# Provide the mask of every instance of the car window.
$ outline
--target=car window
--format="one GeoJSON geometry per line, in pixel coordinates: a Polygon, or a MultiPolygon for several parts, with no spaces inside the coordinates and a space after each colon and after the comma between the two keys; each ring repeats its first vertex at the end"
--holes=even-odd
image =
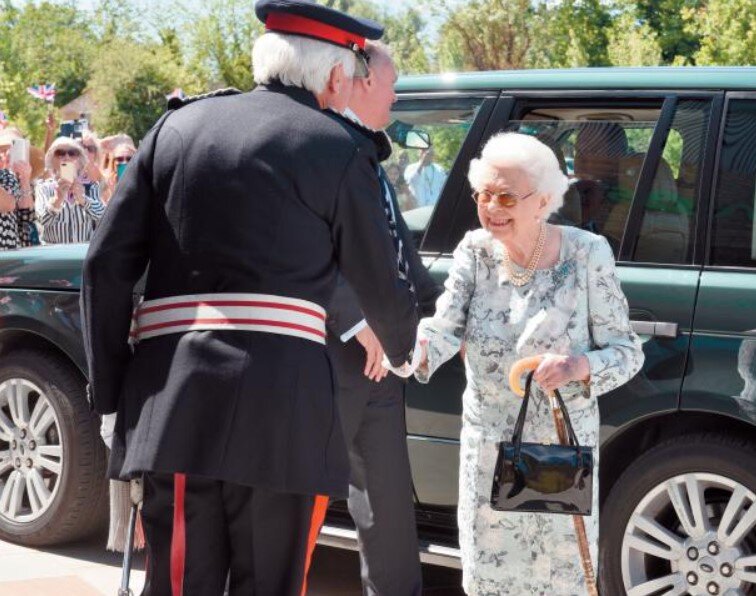
{"type": "Polygon", "coordinates": [[[721,148],[712,224],[711,253],[710,264],[756,268],[756,226],[753,221],[756,208],[756,99],[734,99],[729,102],[721,148]]]}
{"type": "MultiPolygon", "coordinates": [[[[661,106],[545,106],[522,111],[518,120],[510,121],[507,130],[535,135],[554,150],[571,184],[564,198],[564,206],[551,217],[554,223],[576,226],[606,236],[617,258],[633,198],[661,111],[661,106]]],[[[658,164],[646,203],[634,254],[634,261],[658,263],[686,263],[691,261],[694,235],[696,196],[710,107],[709,100],[684,100],[679,103],[658,164]]]]}
{"type": "Polygon", "coordinates": [[[633,257],[635,262],[678,264],[691,263],[695,241],[695,215],[698,202],[699,183],[711,108],[710,100],[691,99],[679,101],[666,142],[662,158],[657,166],[650,194],[647,198],[633,257]]]}
{"type": "Polygon", "coordinates": [[[393,149],[391,157],[382,164],[396,192],[397,201],[410,230],[419,244],[441,195],[449,173],[482,103],[483,98],[463,98],[443,99],[426,98],[401,100],[393,107],[391,124],[386,129],[392,142],[393,149]]]}
{"type": "Polygon", "coordinates": [[[552,216],[552,223],[579,227],[605,236],[617,257],[622,239],[630,205],[661,109],[661,102],[651,105],[640,106],[582,105],[566,106],[554,105],[534,106],[521,111],[518,119],[510,121],[505,130],[534,135],[552,148],[571,183],[565,196],[562,208],[552,216]]]}

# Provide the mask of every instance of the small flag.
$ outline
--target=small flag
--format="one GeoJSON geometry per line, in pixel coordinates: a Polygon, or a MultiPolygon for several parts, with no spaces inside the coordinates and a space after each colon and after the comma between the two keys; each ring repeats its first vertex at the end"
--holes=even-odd
{"type": "Polygon", "coordinates": [[[42,85],[36,85],[28,87],[27,90],[29,94],[38,99],[40,99],[50,103],[54,102],[55,96],[56,95],[55,84],[46,84],[42,85]]]}
{"type": "Polygon", "coordinates": [[[169,101],[174,98],[177,98],[181,100],[185,99],[186,95],[185,94],[181,88],[175,88],[171,93],[165,96],[167,101],[169,101]]]}

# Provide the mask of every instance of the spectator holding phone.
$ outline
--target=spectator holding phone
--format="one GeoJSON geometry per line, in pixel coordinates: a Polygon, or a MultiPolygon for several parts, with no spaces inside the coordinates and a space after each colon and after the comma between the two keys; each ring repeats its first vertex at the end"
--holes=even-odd
{"type": "Polygon", "coordinates": [[[78,141],[86,154],[88,159],[84,174],[87,182],[98,182],[101,186],[105,178],[105,174],[102,165],[103,151],[99,140],[95,132],[88,129],[82,132],[82,138],[78,141]]]}
{"type": "Polygon", "coordinates": [[[87,179],[85,173],[88,159],[82,146],[75,140],[69,137],[59,137],[51,145],[45,157],[46,170],[53,175],[36,185],[36,203],[43,229],[42,240],[47,243],[69,243],[88,242],[105,209],[104,205],[100,198],[99,184],[87,179]]]}
{"type": "Polygon", "coordinates": [[[123,135],[126,139],[114,145],[109,156],[110,167],[106,171],[106,177],[104,181],[101,197],[104,203],[107,204],[115,191],[116,186],[118,181],[122,176],[128,164],[136,152],[136,148],[129,136],[123,135]]]}
{"type": "Polygon", "coordinates": [[[32,171],[29,154],[29,143],[17,128],[8,128],[0,132],[0,250],[8,250],[39,243],[35,222],[36,218],[32,188],[32,171]]]}

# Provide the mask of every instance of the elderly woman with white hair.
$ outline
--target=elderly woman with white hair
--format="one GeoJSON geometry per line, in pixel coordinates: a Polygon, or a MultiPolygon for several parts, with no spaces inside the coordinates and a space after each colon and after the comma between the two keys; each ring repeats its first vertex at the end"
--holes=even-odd
{"type": "MultiPolygon", "coordinates": [[[[550,225],[546,218],[560,207],[568,184],[551,149],[536,139],[523,134],[505,133],[493,137],[484,148],[480,159],[472,160],[469,176],[482,228],[468,233],[456,248],[444,295],[438,299],[436,315],[419,323],[425,357],[415,375],[425,383],[436,369],[464,347],[467,384],[463,397],[458,518],[465,590],[469,595],[528,594],[570,595],[586,593],[577,543],[570,516],[494,511],[490,499],[498,442],[511,440],[521,401],[507,386],[511,365],[522,358],[540,355],[544,357],[533,378],[543,391],[561,390],[580,444],[597,447],[599,434],[598,397],[628,381],[641,368],[644,357],[639,339],[631,330],[626,299],[622,292],[611,249],[604,238],[576,228],[550,225]]],[[[526,421],[523,441],[557,443],[548,400],[534,396],[526,421]]],[[[585,518],[593,562],[597,560],[598,522],[598,467],[594,470],[593,516],[585,518]]],[[[593,454],[598,466],[598,449],[593,454]]]]}
{"type": "Polygon", "coordinates": [[[89,241],[97,224],[104,212],[105,206],[100,199],[99,184],[86,178],[85,170],[88,159],[81,144],[70,137],[59,137],[51,145],[46,154],[45,161],[46,170],[53,176],[38,183],[35,190],[37,211],[39,215],[39,220],[43,227],[42,240],[47,243],[76,243],[89,241]]]}

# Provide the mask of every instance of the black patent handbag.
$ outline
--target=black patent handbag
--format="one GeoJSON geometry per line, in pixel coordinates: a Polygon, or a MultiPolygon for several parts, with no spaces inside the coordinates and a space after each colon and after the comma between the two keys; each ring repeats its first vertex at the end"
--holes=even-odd
{"type": "Polygon", "coordinates": [[[498,457],[494,472],[491,500],[492,509],[503,511],[528,512],[591,516],[592,505],[593,465],[593,453],[592,448],[579,445],[563,400],[558,391],[553,391],[559,409],[554,408],[555,420],[558,434],[567,436],[566,444],[522,443],[525,420],[530,398],[533,372],[528,375],[524,396],[511,442],[498,443],[498,457]],[[563,424],[567,432],[559,433],[559,426],[563,424]],[[556,414],[561,410],[561,417],[556,414]]]}

